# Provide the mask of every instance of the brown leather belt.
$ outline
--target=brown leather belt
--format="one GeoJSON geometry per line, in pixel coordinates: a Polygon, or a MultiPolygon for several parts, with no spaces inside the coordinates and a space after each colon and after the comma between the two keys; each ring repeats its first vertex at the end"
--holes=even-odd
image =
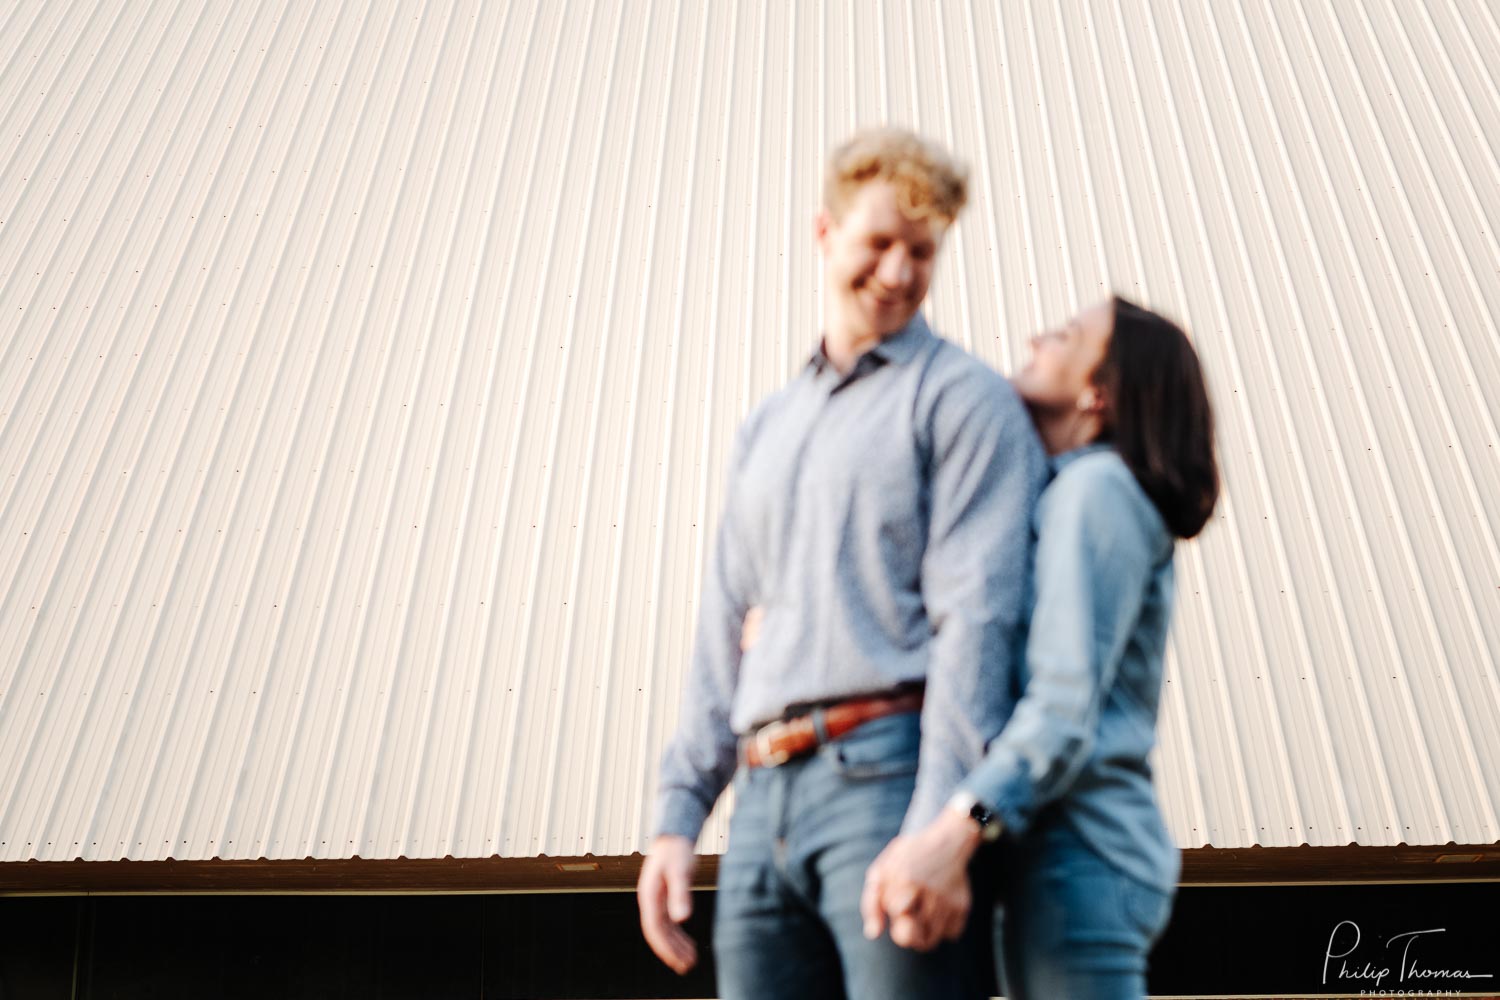
{"type": "Polygon", "coordinates": [[[813,751],[821,744],[835,740],[867,722],[889,715],[919,711],[923,702],[923,691],[916,690],[900,694],[848,700],[816,709],[806,714],[771,723],[742,738],[740,749],[741,761],[749,768],[774,767],[813,751]],[[818,721],[823,724],[820,735],[818,721]]]}

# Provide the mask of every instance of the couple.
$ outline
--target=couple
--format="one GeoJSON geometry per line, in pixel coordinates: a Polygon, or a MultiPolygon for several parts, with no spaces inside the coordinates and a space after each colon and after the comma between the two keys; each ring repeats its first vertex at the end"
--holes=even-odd
{"type": "Polygon", "coordinates": [[[982,997],[988,909],[1005,906],[1000,958],[1011,998],[1141,997],[1147,952],[1169,916],[1179,863],[1153,795],[1149,769],[1172,598],[1174,541],[1199,532],[1218,498],[1211,413],[1197,358],[1185,334],[1168,320],[1114,298],[1033,339],[1030,361],[1011,383],[928,329],[919,313],[945,233],[966,203],[966,174],[946,153],[911,133],[881,129],[858,134],[831,155],[815,229],[827,299],[822,342],[798,376],[754,409],[736,435],[721,526],[708,564],[680,725],[662,761],[654,838],[637,885],[642,928],[653,951],[679,973],[696,963],[696,945],[680,926],[690,912],[695,838],[731,777],[737,792],[727,851],[720,866],[713,936],[721,997],[982,997]]]}

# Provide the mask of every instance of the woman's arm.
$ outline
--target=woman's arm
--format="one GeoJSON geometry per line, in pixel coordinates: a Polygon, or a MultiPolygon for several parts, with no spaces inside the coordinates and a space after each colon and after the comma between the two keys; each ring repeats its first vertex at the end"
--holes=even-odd
{"type": "Polygon", "coordinates": [[[1170,558],[1171,542],[1154,507],[1113,452],[1079,458],[1059,475],[1041,504],[1035,581],[1036,599],[1025,656],[1030,676],[1013,715],[961,787],[994,811],[1006,831],[1022,835],[1042,807],[1068,791],[1096,742],[1100,712],[1140,614],[1151,580],[1163,559],[1170,558]]]}

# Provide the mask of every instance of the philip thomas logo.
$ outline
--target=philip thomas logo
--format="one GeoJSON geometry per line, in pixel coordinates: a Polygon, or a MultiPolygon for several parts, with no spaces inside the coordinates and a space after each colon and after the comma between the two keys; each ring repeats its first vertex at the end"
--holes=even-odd
{"type": "Polygon", "coordinates": [[[1471,980],[1493,979],[1492,973],[1454,967],[1444,968],[1434,967],[1423,958],[1424,942],[1430,946],[1432,936],[1445,933],[1447,929],[1443,927],[1414,930],[1390,935],[1375,960],[1355,955],[1363,938],[1359,925],[1353,920],[1342,920],[1334,926],[1325,951],[1322,982],[1367,987],[1360,992],[1383,992],[1382,987],[1392,986],[1407,987],[1399,992],[1420,995],[1419,990],[1434,990],[1442,986],[1455,991],[1471,980]]]}

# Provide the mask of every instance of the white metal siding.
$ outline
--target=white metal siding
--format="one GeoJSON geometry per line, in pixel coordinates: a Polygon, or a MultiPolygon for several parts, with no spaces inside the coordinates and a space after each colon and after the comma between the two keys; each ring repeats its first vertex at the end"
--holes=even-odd
{"type": "Polygon", "coordinates": [[[810,233],[824,151],[860,124],[902,122],[948,142],[974,168],[972,205],[948,242],[929,306],[935,325],[1003,370],[1023,355],[1025,335],[1115,288],[1184,319],[1202,351],[1219,409],[1227,498],[1202,541],[1183,547],[1158,763],[1160,793],[1181,846],[1485,843],[1500,841],[1500,464],[1499,23],[1485,0],[1212,3],[1207,0],[1093,0],[1079,5],[893,0],[430,3],[21,0],[0,22],[0,860],[623,855],[644,846],[657,761],[681,692],[703,555],[721,503],[724,455],[739,417],[796,369],[815,339],[819,273],[810,233]]]}

